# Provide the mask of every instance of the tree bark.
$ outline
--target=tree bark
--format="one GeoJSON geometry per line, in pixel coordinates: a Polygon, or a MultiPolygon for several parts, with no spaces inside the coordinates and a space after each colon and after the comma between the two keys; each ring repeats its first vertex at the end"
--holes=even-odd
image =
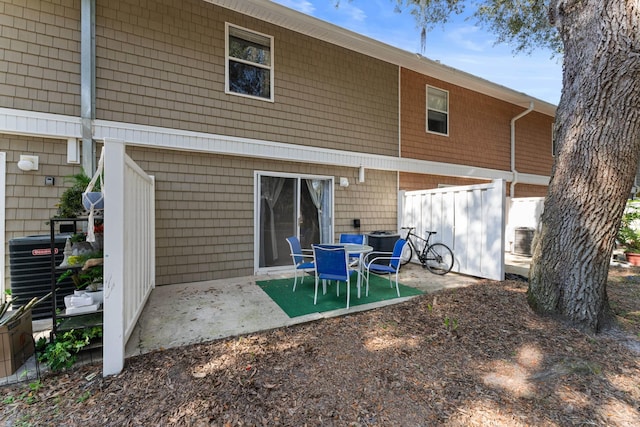
{"type": "Polygon", "coordinates": [[[606,290],[608,270],[617,231],[638,165],[640,148],[640,0],[550,0],[550,20],[557,28],[564,44],[563,88],[555,123],[556,156],[539,232],[535,240],[527,295],[530,306],[538,313],[559,316],[584,329],[596,331],[607,325],[611,317],[606,290]]]}

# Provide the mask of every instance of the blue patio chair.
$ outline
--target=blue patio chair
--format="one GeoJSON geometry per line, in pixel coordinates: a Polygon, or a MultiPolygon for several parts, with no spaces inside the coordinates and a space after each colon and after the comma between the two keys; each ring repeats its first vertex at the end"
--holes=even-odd
{"type": "MultiPolygon", "coordinates": [[[[344,234],[340,234],[339,243],[348,243],[361,245],[365,245],[365,235],[361,234],[346,234],[342,233],[344,234]]],[[[355,262],[360,260],[360,255],[350,255],[349,257],[352,267],[357,264],[355,262]]]]}
{"type": "Polygon", "coordinates": [[[305,272],[314,270],[315,266],[313,260],[313,252],[309,249],[302,249],[299,239],[295,236],[293,236],[286,239],[290,247],[290,254],[292,258],[295,270],[294,271],[294,282],[293,291],[295,291],[297,285],[298,273],[300,270],[302,273],[301,284],[304,282],[305,272]]]}
{"type": "Polygon", "coordinates": [[[342,243],[347,243],[360,244],[360,245],[364,244],[364,238],[365,236],[361,234],[341,234],[340,237],[339,242],[342,243]]]}
{"type": "Polygon", "coordinates": [[[344,248],[330,245],[312,245],[314,253],[316,277],[315,283],[314,306],[317,302],[317,297],[319,281],[323,279],[323,293],[326,293],[325,281],[336,281],[337,295],[339,297],[339,282],[346,282],[346,307],[348,310],[350,303],[350,276],[353,271],[349,267],[348,254],[344,248]]]}
{"type": "Polygon", "coordinates": [[[363,266],[366,272],[366,289],[365,296],[368,296],[369,286],[369,277],[370,273],[379,274],[379,275],[388,274],[390,287],[393,287],[391,280],[391,274],[395,274],[395,284],[398,297],[400,296],[398,281],[398,273],[401,266],[400,262],[403,248],[407,242],[403,239],[398,239],[394,245],[393,252],[370,252],[364,257],[363,266]],[[377,263],[377,261],[383,261],[388,262],[388,265],[377,263]]]}

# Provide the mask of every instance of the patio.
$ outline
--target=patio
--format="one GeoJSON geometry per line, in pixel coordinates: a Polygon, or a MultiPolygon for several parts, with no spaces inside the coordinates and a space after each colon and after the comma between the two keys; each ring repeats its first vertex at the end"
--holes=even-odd
{"type": "MultiPolygon", "coordinates": [[[[252,276],[195,283],[189,283],[158,287],[153,290],[138,322],[126,347],[126,358],[156,350],[182,346],[232,336],[239,335],[367,310],[404,301],[412,297],[399,298],[343,309],[290,318],[256,285],[256,281],[290,277],[291,272],[266,276],[252,276]]],[[[452,273],[442,276],[435,275],[415,264],[409,264],[400,271],[400,283],[417,288],[426,293],[432,293],[443,289],[468,286],[478,282],[478,278],[452,273]]],[[[506,254],[506,273],[527,275],[530,258],[506,254]]],[[[307,278],[303,286],[312,286],[312,281],[307,278]]]]}

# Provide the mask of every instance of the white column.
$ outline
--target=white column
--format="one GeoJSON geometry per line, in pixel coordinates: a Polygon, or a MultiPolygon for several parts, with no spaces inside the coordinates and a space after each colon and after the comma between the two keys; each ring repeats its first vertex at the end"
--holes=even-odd
{"type": "Polygon", "coordinates": [[[104,293],[103,362],[103,376],[115,375],[123,369],[125,356],[124,319],[124,277],[125,267],[124,240],[125,236],[124,199],[125,145],[123,141],[105,139],[104,184],[104,197],[105,201],[104,220],[104,293]]]}

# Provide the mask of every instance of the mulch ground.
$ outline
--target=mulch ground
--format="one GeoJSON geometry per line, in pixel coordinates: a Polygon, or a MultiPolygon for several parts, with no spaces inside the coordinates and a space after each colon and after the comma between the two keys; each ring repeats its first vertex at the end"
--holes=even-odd
{"type": "Polygon", "coordinates": [[[640,425],[640,269],[612,269],[607,288],[611,305],[618,316],[620,327],[597,335],[586,334],[552,319],[538,317],[526,306],[526,283],[514,280],[500,282],[485,281],[473,286],[418,297],[408,302],[360,313],[255,334],[151,353],[128,360],[122,374],[102,379],[99,365],[88,365],[56,375],[47,375],[38,383],[22,384],[0,388],[0,423],[9,426],[340,426],[635,426],[640,425]]]}

